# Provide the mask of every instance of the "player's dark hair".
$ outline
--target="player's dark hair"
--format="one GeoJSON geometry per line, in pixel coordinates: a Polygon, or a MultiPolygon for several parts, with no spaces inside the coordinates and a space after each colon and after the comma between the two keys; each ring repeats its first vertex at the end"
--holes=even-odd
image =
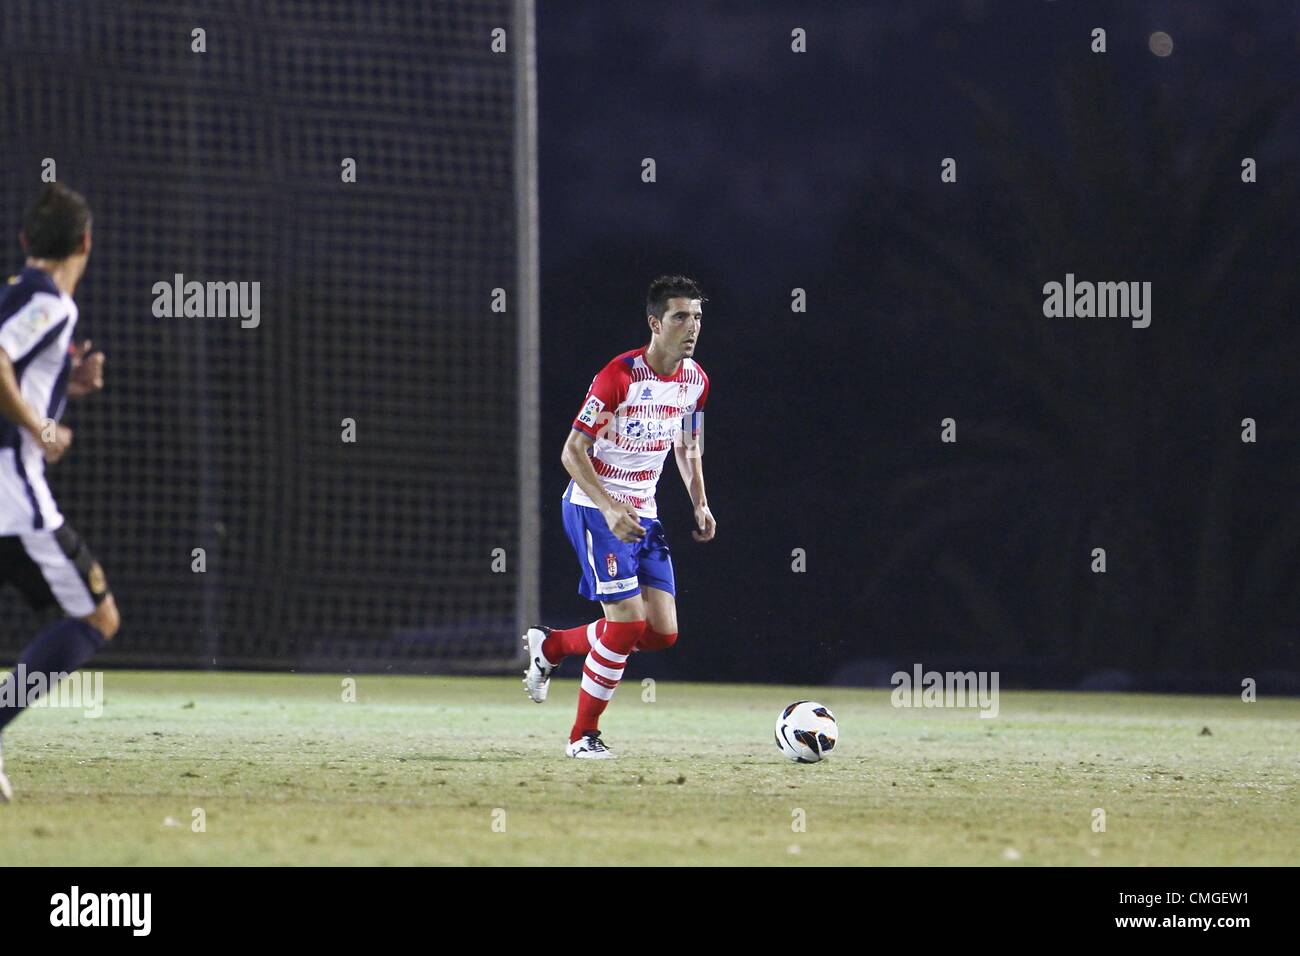
{"type": "Polygon", "coordinates": [[[59,260],[69,257],[78,251],[83,237],[91,225],[91,212],[88,204],[82,195],[59,183],[51,183],[46,186],[38,197],[27,209],[23,217],[22,230],[26,238],[26,252],[34,258],[59,260]]]}
{"type": "Polygon", "coordinates": [[[653,280],[648,290],[646,302],[647,313],[661,319],[667,307],[668,300],[674,298],[682,298],[706,300],[698,283],[693,279],[680,275],[664,275],[653,280]]]}

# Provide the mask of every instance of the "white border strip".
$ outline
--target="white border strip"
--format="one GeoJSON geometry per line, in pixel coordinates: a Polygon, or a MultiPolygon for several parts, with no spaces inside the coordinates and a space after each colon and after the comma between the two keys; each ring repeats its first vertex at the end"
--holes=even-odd
{"type": "Polygon", "coordinates": [[[515,0],[513,34],[510,40],[514,51],[515,85],[514,159],[516,224],[516,291],[518,386],[518,486],[519,553],[514,557],[517,579],[515,635],[509,635],[520,662],[528,655],[515,636],[537,621],[540,613],[540,543],[541,533],[539,451],[540,358],[539,339],[539,257],[535,5],[534,0],[515,0]]]}

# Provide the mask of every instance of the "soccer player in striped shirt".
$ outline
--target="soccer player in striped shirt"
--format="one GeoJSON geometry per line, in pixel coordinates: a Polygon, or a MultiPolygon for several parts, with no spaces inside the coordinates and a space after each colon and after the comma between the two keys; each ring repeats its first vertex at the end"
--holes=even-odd
{"type": "MultiPolygon", "coordinates": [[[[0,732],[43,690],[47,692],[64,676],[78,669],[119,629],[119,616],[101,566],[60,512],[44,476],[46,465],[59,462],[72,442],[72,430],[58,423],[68,397],[81,397],[102,388],[104,354],[72,343],[79,312],[72,296],[86,266],[91,247],[91,213],[83,197],[60,184],[50,184],[27,210],[20,239],[28,257],[23,271],[0,290],[0,585],[12,583],[35,610],[57,604],[64,616],[43,629],[19,656],[17,668],[0,690],[0,732]]],[[[0,758],[0,802],[13,795],[0,758]]]]}
{"type": "Polygon", "coordinates": [[[576,718],[565,755],[587,759],[607,759],[615,756],[600,739],[599,718],[612,697],[631,652],[667,649],[677,641],[674,571],[663,527],[657,517],[655,490],[670,448],[694,508],[694,540],[704,542],[714,538],[717,527],[705,494],[700,437],[701,413],[708,395],[709,379],[693,357],[701,329],[703,295],[695,281],[681,276],[663,276],[652,282],[646,299],[650,344],[615,356],[594,378],[564,447],[562,461],[571,477],[562,502],[564,525],[581,567],[580,595],[601,603],[604,618],[568,631],[534,625],[523,637],[530,656],[524,682],[529,697],[539,704],[546,700],[551,674],[567,655],[585,654],[576,718]],[[690,420],[690,441],[681,426],[690,420]]]}

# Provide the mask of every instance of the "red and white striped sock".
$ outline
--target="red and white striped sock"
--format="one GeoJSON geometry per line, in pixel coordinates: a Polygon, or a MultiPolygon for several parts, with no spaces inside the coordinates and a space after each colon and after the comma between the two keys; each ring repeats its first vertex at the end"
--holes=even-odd
{"type": "Polygon", "coordinates": [[[579,695],[576,719],[571,732],[570,741],[576,741],[587,732],[598,730],[600,718],[622,677],[626,660],[644,631],[646,622],[642,620],[630,622],[606,622],[602,634],[591,647],[585,660],[579,695]]]}
{"type": "Polygon", "coordinates": [[[565,630],[554,630],[547,636],[542,645],[542,654],[550,665],[556,666],[566,657],[578,654],[586,654],[603,633],[606,621],[602,618],[588,624],[565,630]]]}
{"type": "MultiPolygon", "coordinates": [[[[551,666],[556,666],[566,657],[587,652],[603,634],[607,621],[602,618],[588,624],[565,630],[552,630],[543,643],[541,652],[551,666]]],[[[678,632],[659,633],[647,624],[633,652],[663,650],[672,647],[677,642],[678,632]]]]}

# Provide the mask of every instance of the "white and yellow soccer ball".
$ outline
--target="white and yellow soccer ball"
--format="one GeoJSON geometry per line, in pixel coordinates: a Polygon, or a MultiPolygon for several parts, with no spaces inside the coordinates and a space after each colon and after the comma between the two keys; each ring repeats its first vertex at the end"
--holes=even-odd
{"type": "Polygon", "coordinates": [[[836,719],[829,709],[817,702],[804,700],[790,704],[781,711],[776,721],[775,734],[777,747],[790,759],[802,763],[815,763],[829,756],[838,742],[839,733],[836,719]]]}

